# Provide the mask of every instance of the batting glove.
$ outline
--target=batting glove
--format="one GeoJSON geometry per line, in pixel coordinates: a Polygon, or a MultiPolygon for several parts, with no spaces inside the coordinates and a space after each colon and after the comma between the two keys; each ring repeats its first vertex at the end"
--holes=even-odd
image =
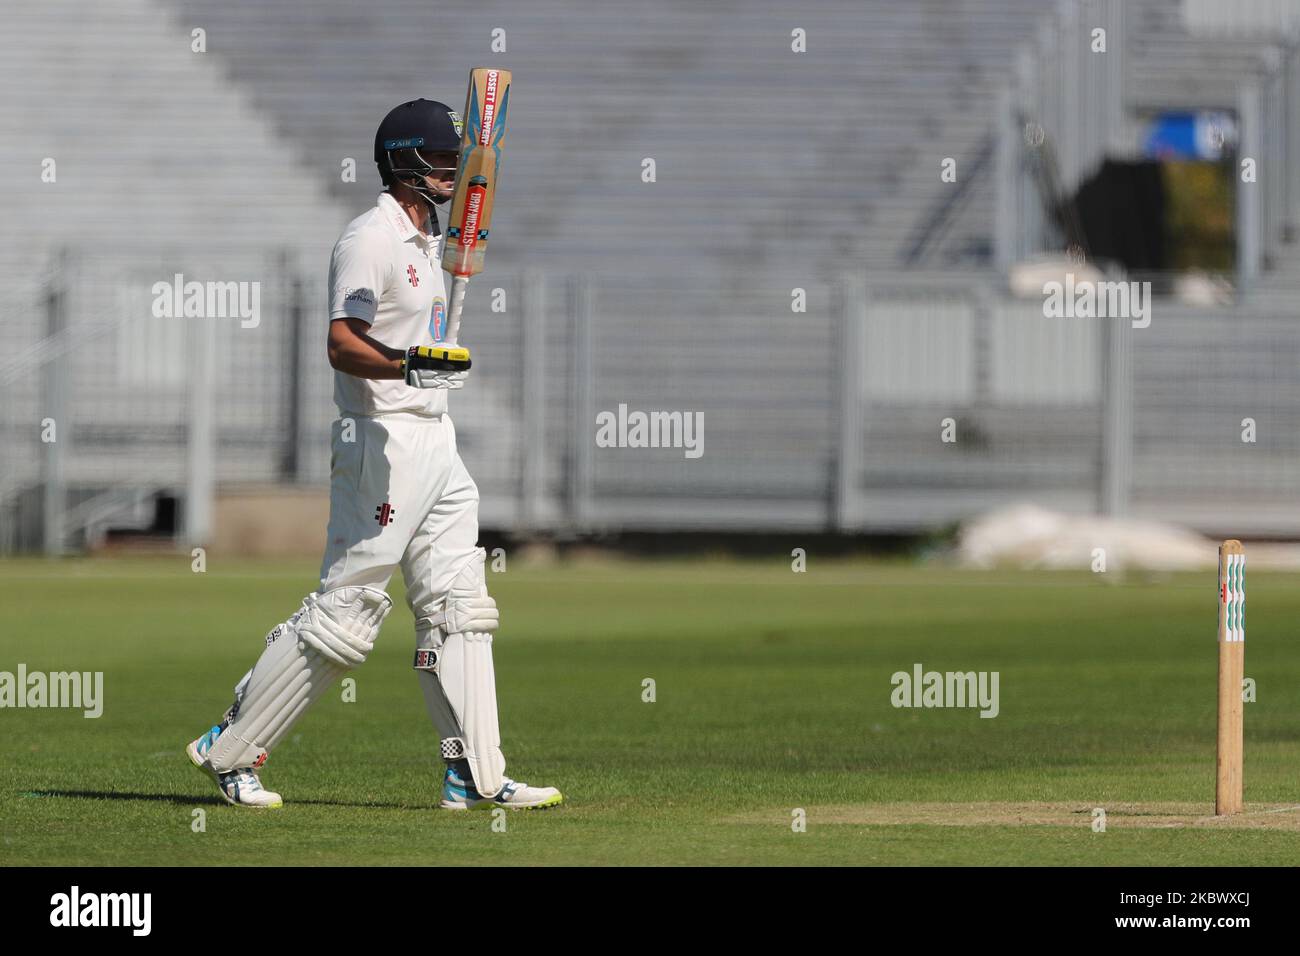
{"type": "Polygon", "coordinates": [[[462,388],[471,366],[470,352],[467,347],[439,344],[431,346],[414,346],[408,349],[402,363],[403,377],[409,386],[417,388],[433,388],[456,389],[462,388]]]}

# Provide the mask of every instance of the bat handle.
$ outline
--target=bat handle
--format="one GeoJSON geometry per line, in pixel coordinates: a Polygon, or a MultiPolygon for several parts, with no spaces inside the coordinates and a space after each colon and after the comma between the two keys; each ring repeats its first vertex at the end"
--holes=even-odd
{"type": "Polygon", "coordinates": [[[448,320],[446,334],[444,340],[447,344],[457,345],[465,293],[468,281],[468,276],[453,276],[448,311],[448,320]]]}

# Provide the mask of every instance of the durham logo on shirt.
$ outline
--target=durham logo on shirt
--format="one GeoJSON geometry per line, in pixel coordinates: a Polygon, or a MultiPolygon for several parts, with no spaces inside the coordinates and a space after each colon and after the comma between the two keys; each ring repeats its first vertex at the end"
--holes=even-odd
{"type": "Polygon", "coordinates": [[[440,297],[434,298],[429,326],[430,333],[435,341],[440,341],[443,337],[445,330],[446,312],[445,301],[440,297]]]}

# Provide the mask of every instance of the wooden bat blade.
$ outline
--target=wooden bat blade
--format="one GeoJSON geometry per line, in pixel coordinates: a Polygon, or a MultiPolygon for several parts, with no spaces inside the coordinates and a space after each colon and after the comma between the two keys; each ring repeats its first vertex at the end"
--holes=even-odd
{"type": "Polygon", "coordinates": [[[461,157],[453,195],[442,259],[442,268],[454,276],[471,276],[482,271],[487,248],[495,193],[500,166],[511,82],[511,71],[476,67],[471,73],[463,122],[461,157]]]}

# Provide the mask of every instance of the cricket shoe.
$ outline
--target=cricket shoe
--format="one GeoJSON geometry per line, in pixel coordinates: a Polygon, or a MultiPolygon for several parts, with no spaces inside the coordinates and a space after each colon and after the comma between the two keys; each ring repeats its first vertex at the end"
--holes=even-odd
{"type": "Polygon", "coordinates": [[[207,761],[207,754],[223,729],[219,726],[213,726],[208,732],[187,745],[187,754],[194,765],[209,774],[216,783],[223,798],[232,805],[264,809],[282,808],[283,804],[280,794],[264,789],[254,769],[250,767],[221,772],[214,770],[207,761]]]}
{"type": "Polygon", "coordinates": [[[560,805],[563,800],[562,794],[554,787],[534,787],[505,778],[503,786],[495,797],[487,798],[478,793],[473,784],[467,766],[449,765],[446,770],[442,790],[441,808],[451,810],[483,809],[499,806],[514,809],[544,809],[560,805]]]}

